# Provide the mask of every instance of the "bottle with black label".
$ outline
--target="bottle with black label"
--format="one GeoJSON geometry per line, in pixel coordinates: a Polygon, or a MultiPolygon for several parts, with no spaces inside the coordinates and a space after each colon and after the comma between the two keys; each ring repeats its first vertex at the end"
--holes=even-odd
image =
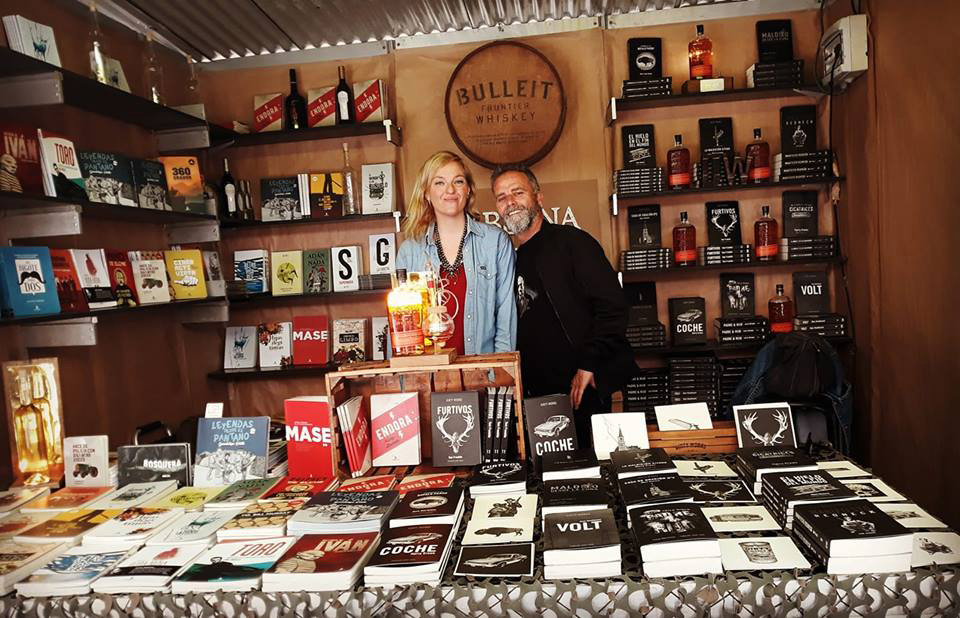
{"type": "Polygon", "coordinates": [[[240,218],[240,210],[238,206],[238,193],[237,184],[229,169],[228,159],[224,158],[224,173],[221,179],[220,188],[220,195],[222,203],[222,207],[221,218],[234,219],[240,218]]]}
{"type": "Polygon", "coordinates": [[[697,260],[696,227],[688,222],[688,218],[686,210],[680,213],[680,222],[673,230],[673,239],[674,261],[677,266],[696,266],[697,260]]]}
{"type": "Polygon", "coordinates": [[[292,67],[289,71],[290,81],[290,94],[285,98],[284,117],[286,130],[299,130],[307,127],[306,103],[304,97],[299,93],[296,72],[292,67]]]}
{"type": "Polygon", "coordinates": [[[771,332],[776,333],[787,333],[792,332],[793,328],[794,310],[793,301],[784,292],[784,286],[781,282],[776,285],[776,293],[775,297],[771,298],[768,304],[768,314],[771,332]]]}
{"type": "Polygon", "coordinates": [[[335,94],[336,100],[336,124],[352,124],[356,122],[354,103],[354,97],[352,89],[346,80],[345,75],[345,68],[339,65],[338,69],[339,81],[337,85],[335,94]]]}

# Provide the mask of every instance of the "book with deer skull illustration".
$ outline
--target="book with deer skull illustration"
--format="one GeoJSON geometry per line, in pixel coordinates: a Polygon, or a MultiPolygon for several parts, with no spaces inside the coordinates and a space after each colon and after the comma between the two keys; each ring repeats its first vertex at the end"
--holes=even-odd
{"type": "Polygon", "coordinates": [[[431,394],[432,464],[439,467],[456,466],[472,466],[481,463],[481,428],[479,394],[475,391],[447,393],[436,392],[431,394]]]}
{"type": "Polygon", "coordinates": [[[756,499],[747,486],[742,480],[734,479],[692,479],[684,480],[693,495],[695,503],[755,503],[756,499]]]}
{"type": "Polygon", "coordinates": [[[733,407],[739,448],[774,447],[796,447],[797,444],[790,405],[785,402],[741,405],[733,407]]]}
{"type": "Polygon", "coordinates": [[[741,224],[739,206],[737,201],[706,202],[706,219],[708,231],[708,246],[716,247],[738,246],[742,244],[741,233],[741,224]]]}

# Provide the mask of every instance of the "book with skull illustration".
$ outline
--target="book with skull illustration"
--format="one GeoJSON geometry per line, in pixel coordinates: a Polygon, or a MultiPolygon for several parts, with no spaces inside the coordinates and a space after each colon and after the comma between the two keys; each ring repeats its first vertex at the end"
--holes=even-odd
{"type": "Polygon", "coordinates": [[[524,416],[527,438],[527,448],[536,470],[540,470],[542,455],[547,452],[565,452],[574,451],[579,447],[568,394],[556,394],[540,397],[524,399],[524,416]]]}
{"type": "Polygon", "coordinates": [[[454,571],[455,576],[512,578],[533,576],[535,547],[533,543],[511,543],[513,544],[468,546],[461,547],[454,571]]]}
{"type": "Polygon", "coordinates": [[[756,314],[755,299],[755,273],[722,273],[719,277],[720,283],[721,305],[721,313],[723,318],[754,318],[756,314]]]}
{"type": "Polygon", "coordinates": [[[450,524],[430,524],[388,529],[384,533],[378,546],[363,571],[365,586],[382,586],[391,588],[397,585],[419,583],[438,585],[450,557],[455,529],[450,524]]]}
{"type": "Polygon", "coordinates": [[[229,485],[237,481],[252,479],[264,479],[266,473],[270,417],[254,417],[200,418],[198,424],[196,458],[194,468],[194,485],[202,487],[216,485],[229,485]]]}
{"type": "Polygon", "coordinates": [[[165,250],[164,254],[167,272],[171,286],[173,298],[179,300],[207,298],[207,293],[204,273],[202,253],[198,250],[165,250]]]}
{"type": "Polygon", "coordinates": [[[276,369],[292,365],[292,322],[277,322],[275,323],[262,323],[257,326],[257,339],[259,350],[259,369],[276,369]]]}
{"type": "Polygon", "coordinates": [[[622,159],[624,168],[656,168],[656,150],[653,124],[644,124],[636,125],[622,126],[621,131],[622,159]]]}
{"type": "Polygon", "coordinates": [[[377,467],[382,466],[416,465],[421,464],[419,392],[406,393],[374,394],[370,396],[370,409],[373,465],[377,467]]]}
{"type": "Polygon", "coordinates": [[[64,437],[63,443],[65,486],[90,486],[99,487],[111,485],[109,469],[108,436],[104,435],[84,436],[64,437]]]}
{"type": "Polygon", "coordinates": [[[812,565],[802,554],[792,539],[785,536],[773,536],[769,537],[757,537],[720,539],[721,559],[725,570],[730,571],[780,570],[809,569],[812,565]]]}
{"type": "Polygon", "coordinates": [[[134,188],[134,181],[130,160],[125,156],[113,153],[80,151],[78,155],[80,168],[89,200],[93,202],[138,207],[134,188]]]}
{"type": "Polygon", "coordinates": [[[280,221],[291,220],[295,218],[295,211],[301,212],[300,195],[298,177],[263,178],[260,182],[261,221],[280,221]]]}
{"type": "Polygon", "coordinates": [[[153,501],[159,500],[177,489],[177,481],[171,479],[158,481],[128,483],[115,489],[98,500],[90,504],[87,508],[96,509],[118,509],[122,510],[127,508],[141,506],[153,501]]]}
{"type": "Polygon", "coordinates": [[[619,479],[618,484],[622,500],[628,513],[634,509],[655,504],[694,502],[693,493],[684,481],[675,472],[665,474],[657,474],[619,479]]]}
{"type": "Polygon", "coordinates": [[[135,198],[140,208],[171,211],[172,207],[168,199],[168,190],[165,172],[163,164],[152,160],[134,159],[130,161],[134,185],[135,198]]]}
{"type": "Polygon", "coordinates": [[[347,400],[338,406],[336,410],[351,473],[352,477],[359,477],[367,473],[372,468],[372,449],[370,429],[371,425],[369,409],[363,397],[358,395],[347,400]]]}
{"type": "Polygon", "coordinates": [[[103,249],[71,249],[70,253],[88,305],[90,309],[98,309],[116,307],[117,301],[111,287],[105,256],[103,249]]]}
{"type": "Polygon", "coordinates": [[[437,467],[460,466],[472,466],[481,463],[481,425],[479,395],[475,390],[463,392],[436,392],[431,394],[432,456],[432,465],[437,467]]]}
{"type": "Polygon", "coordinates": [[[543,525],[544,577],[548,579],[571,577],[606,577],[621,574],[621,542],[616,522],[611,508],[545,515],[543,525]]]}
{"type": "Polygon", "coordinates": [[[396,507],[390,516],[389,524],[391,528],[437,523],[450,524],[457,528],[463,512],[464,502],[464,491],[462,487],[457,486],[448,488],[415,490],[402,494],[396,507]]]}
{"type": "Polygon", "coordinates": [[[708,230],[708,246],[713,247],[735,247],[741,245],[741,226],[739,206],[738,201],[716,201],[706,203],[705,210],[705,216],[708,230]]]}
{"type": "Polygon", "coordinates": [[[516,496],[480,496],[475,499],[473,510],[462,541],[462,545],[476,545],[509,542],[532,542],[538,499],[537,494],[524,494],[516,496]]]}
{"type": "Polygon", "coordinates": [[[827,273],[823,271],[799,271],[793,273],[793,287],[796,311],[796,315],[823,314],[830,313],[830,291],[827,273]]]}
{"type": "Polygon", "coordinates": [[[165,591],[170,581],[196,559],[207,548],[196,544],[184,546],[170,544],[146,546],[125,559],[114,569],[94,582],[92,588],[98,594],[144,593],[161,592],[165,591]]]}
{"type": "Polygon", "coordinates": [[[257,367],[258,347],[257,326],[234,326],[226,328],[225,334],[224,357],[224,370],[251,369],[257,367]]]}
{"type": "Polygon", "coordinates": [[[288,521],[287,533],[296,535],[309,534],[361,532],[378,532],[398,502],[399,493],[389,489],[388,491],[349,491],[319,492],[304,504],[288,521]]]}
{"type": "Polygon", "coordinates": [[[545,481],[543,485],[542,496],[543,503],[541,511],[543,516],[554,513],[582,511],[608,508],[607,486],[603,479],[566,479],[562,480],[545,481]]]}
{"type": "Polygon", "coordinates": [[[643,205],[631,206],[627,208],[629,243],[629,250],[661,248],[661,221],[659,204],[643,205]]]}
{"type": "Polygon", "coordinates": [[[609,454],[613,470],[619,479],[658,474],[677,473],[677,467],[663,448],[652,448],[648,449],[634,449],[613,451],[609,454]]]}
{"type": "Polygon", "coordinates": [[[129,251],[128,257],[133,275],[135,293],[141,305],[150,304],[171,302],[170,288],[167,276],[163,251],[129,251]]]}
{"type": "Polygon", "coordinates": [[[171,583],[171,593],[178,594],[218,591],[249,591],[259,589],[262,574],[271,567],[287,550],[297,538],[289,536],[257,540],[231,541],[220,542],[205,551],[171,583]]]}
{"type": "Polygon", "coordinates": [[[737,479],[688,479],[684,481],[692,494],[696,503],[755,503],[756,499],[749,489],[744,481],[737,479]]]}
{"type": "Polygon", "coordinates": [[[747,449],[761,447],[796,447],[797,443],[792,413],[789,403],[785,402],[774,403],[752,404],[733,406],[734,418],[737,433],[738,447],[747,449]]]}
{"type": "Polygon", "coordinates": [[[271,275],[271,293],[275,296],[303,294],[304,287],[303,270],[303,252],[299,249],[289,251],[274,251],[270,253],[271,275]]]}
{"type": "Polygon", "coordinates": [[[45,195],[43,173],[41,167],[39,142],[36,129],[23,126],[0,124],[0,192],[20,193],[41,196],[45,195]]]}
{"type": "Polygon", "coordinates": [[[721,156],[728,160],[732,159],[734,152],[732,117],[719,117],[717,118],[704,118],[699,120],[700,150],[700,158],[701,162],[705,161],[710,158],[721,156]]]}
{"type": "Polygon", "coordinates": [[[780,123],[781,155],[793,155],[801,153],[811,153],[816,151],[817,137],[817,105],[800,105],[798,106],[788,106],[780,108],[780,123]]]}
{"type": "Polygon", "coordinates": [[[317,535],[307,535],[299,538],[263,576],[261,589],[265,592],[333,591],[342,591],[352,588],[359,578],[363,568],[378,545],[379,532],[317,535]]]}
{"type": "Polygon", "coordinates": [[[335,413],[331,408],[328,396],[301,396],[285,399],[283,403],[286,432],[288,463],[288,474],[295,477],[312,478],[332,478],[337,476],[337,456],[335,440],[335,413]]]}
{"type": "Polygon", "coordinates": [[[37,134],[40,145],[41,166],[42,166],[44,187],[46,196],[77,200],[86,200],[87,196],[82,173],[80,169],[77,152],[72,141],[59,135],[38,128],[37,134]]]}

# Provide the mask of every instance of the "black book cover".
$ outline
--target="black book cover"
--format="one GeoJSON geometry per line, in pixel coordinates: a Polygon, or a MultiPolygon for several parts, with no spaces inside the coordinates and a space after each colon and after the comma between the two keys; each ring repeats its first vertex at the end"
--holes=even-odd
{"type": "Polygon", "coordinates": [[[717,247],[727,247],[734,248],[742,245],[741,232],[741,225],[738,201],[717,201],[706,203],[706,220],[708,231],[708,244],[710,248],[717,247]]]}
{"type": "Polygon", "coordinates": [[[627,43],[628,51],[628,57],[629,79],[640,81],[648,79],[657,79],[662,77],[662,40],[658,38],[630,38],[627,43]]]}
{"type": "Polygon", "coordinates": [[[414,519],[426,517],[438,517],[451,516],[455,514],[463,496],[463,488],[458,486],[444,488],[415,490],[403,494],[391,515],[390,519],[414,519]]]}
{"type": "Polygon", "coordinates": [[[475,577],[518,577],[532,575],[534,560],[534,543],[515,543],[500,545],[463,545],[454,572],[458,575],[467,575],[475,577]]]}
{"type": "Polygon", "coordinates": [[[135,198],[133,172],[129,159],[122,155],[104,152],[96,152],[80,151],[77,156],[88,199],[93,202],[134,206],[138,205],[135,198]]]}
{"type": "Polygon", "coordinates": [[[581,448],[574,451],[567,452],[543,453],[541,464],[543,472],[560,472],[579,469],[595,467],[599,465],[595,452],[593,448],[581,448]]]}
{"type": "Polygon", "coordinates": [[[734,147],[732,121],[732,117],[720,117],[699,119],[700,143],[700,156],[701,162],[713,157],[722,156],[729,160],[733,157],[734,147]]]}
{"type": "Polygon", "coordinates": [[[761,447],[757,448],[742,448],[737,450],[737,459],[751,471],[755,472],[762,469],[772,469],[790,467],[811,466],[815,465],[814,459],[795,448],[769,447],[761,447]]]}
{"type": "Polygon", "coordinates": [[[490,462],[494,460],[493,448],[495,424],[495,412],[497,397],[497,387],[487,387],[485,395],[484,407],[485,411],[485,420],[483,426],[484,435],[483,446],[483,462],[490,462]]]}
{"type": "Polygon", "coordinates": [[[546,453],[575,451],[579,446],[568,394],[557,394],[534,398],[524,399],[524,413],[529,449],[536,470],[540,469],[541,458],[546,453]]]}
{"type": "Polygon", "coordinates": [[[780,111],[780,122],[781,154],[790,155],[801,153],[811,153],[817,151],[817,121],[816,117],[817,109],[815,105],[785,106],[780,111]]]}
{"type": "Polygon", "coordinates": [[[682,297],[668,299],[672,343],[676,345],[701,344],[706,342],[706,324],[705,299],[701,297],[682,297]]]}
{"type": "Polygon", "coordinates": [[[601,504],[607,504],[607,498],[606,485],[602,479],[565,479],[563,480],[548,480],[543,483],[542,500],[542,507],[587,506],[601,504]]]}
{"type": "Polygon", "coordinates": [[[618,480],[622,500],[627,507],[640,504],[651,504],[663,502],[673,502],[685,499],[692,498],[693,494],[676,472],[664,474],[658,474],[627,478],[618,480]]]}
{"type": "Polygon", "coordinates": [[[392,490],[384,491],[334,491],[318,492],[302,506],[300,510],[305,510],[309,507],[321,507],[328,521],[350,521],[359,507],[364,508],[364,519],[369,519],[373,516],[377,516],[382,519],[391,511],[399,496],[399,492],[392,490]]]}
{"type": "Polygon", "coordinates": [[[822,501],[857,497],[853,491],[826,472],[812,471],[763,474],[762,480],[764,487],[764,495],[770,492],[769,497],[785,509],[792,501],[801,500],[822,501]]]}
{"type": "Polygon", "coordinates": [[[738,479],[691,479],[685,481],[696,503],[717,502],[753,502],[757,499],[749,490],[744,482],[738,479]]]}
{"type": "Polygon", "coordinates": [[[662,543],[718,539],[717,535],[699,506],[685,504],[641,507],[632,510],[629,515],[638,546],[662,543]]]}
{"type": "Polygon", "coordinates": [[[496,462],[494,463],[486,463],[477,467],[470,480],[470,485],[500,485],[518,483],[525,483],[527,476],[527,468],[525,462],[496,462]]]}
{"type": "Polygon", "coordinates": [[[849,540],[871,538],[879,538],[907,534],[911,532],[888,514],[866,500],[855,500],[829,503],[796,505],[794,512],[794,525],[801,524],[814,531],[815,535],[827,541],[826,545],[835,540],[849,540]]]}
{"type": "Polygon", "coordinates": [[[168,190],[164,165],[158,161],[135,159],[130,161],[137,203],[139,207],[160,210],[172,210],[168,200],[168,190]]]}
{"type": "Polygon", "coordinates": [[[803,271],[793,273],[793,282],[796,313],[800,315],[813,314],[824,314],[830,312],[830,294],[826,271],[803,271]]]}
{"type": "Polygon", "coordinates": [[[608,509],[586,511],[581,513],[557,513],[547,515],[544,519],[544,551],[553,550],[566,550],[604,547],[614,545],[620,545],[620,538],[612,510],[608,509]]]}
{"type": "Polygon", "coordinates": [[[662,448],[651,448],[649,449],[642,449],[620,450],[611,452],[610,456],[613,469],[619,475],[627,473],[648,473],[664,471],[675,471],[675,465],[662,448]]]}
{"type": "Polygon", "coordinates": [[[411,566],[438,563],[442,561],[452,529],[450,524],[427,524],[388,529],[384,530],[381,542],[368,562],[368,566],[411,566]]]}
{"type": "Polygon", "coordinates": [[[293,213],[300,205],[299,181],[295,175],[291,177],[263,178],[260,182],[261,218],[265,220],[289,220],[293,218],[293,213]]]}
{"type": "Polygon", "coordinates": [[[475,391],[449,393],[445,392],[435,392],[431,394],[432,458],[433,466],[472,466],[481,463],[481,414],[479,394],[475,391]]]}
{"type": "Polygon", "coordinates": [[[783,229],[785,238],[807,238],[819,236],[818,204],[819,193],[815,191],[785,191],[782,197],[783,229]]]}
{"type": "Polygon", "coordinates": [[[655,282],[635,282],[624,284],[623,289],[627,304],[631,309],[631,317],[636,316],[636,322],[631,321],[631,325],[659,325],[657,305],[656,286],[655,282]],[[634,313],[632,309],[638,309],[634,313]]]}
{"type": "Polygon", "coordinates": [[[756,29],[758,52],[758,62],[762,63],[775,62],[783,62],[793,60],[792,24],[790,20],[761,20],[756,23],[756,29]]]}
{"type": "Polygon", "coordinates": [[[629,241],[630,250],[661,248],[661,229],[660,208],[659,204],[630,206],[627,210],[629,241]]]}
{"type": "Polygon", "coordinates": [[[191,450],[189,443],[139,445],[121,446],[117,448],[118,486],[122,487],[130,483],[160,481],[172,479],[178,481],[178,487],[190,486],[192,482],[191,469],[192,471],[191,450]]]}
{"type": "Polygon", "coordinates": [[[650,124],[642,125],[630,125],[621,127],[622,150],[623,168],[657,168],[654,125],[650,124]]]}
{"type": "Polygon", "coordinates": [[[722,318],[752,318],[756,315],[755,310],[755,275],[751,273],[721,273],[720,278],[722,318]]]}

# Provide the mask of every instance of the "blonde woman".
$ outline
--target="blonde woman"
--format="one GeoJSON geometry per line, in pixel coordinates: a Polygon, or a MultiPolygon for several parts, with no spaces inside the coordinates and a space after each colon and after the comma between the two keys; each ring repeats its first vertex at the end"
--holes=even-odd
{"type": "Polygon", "coordinates": [[[513,289],[514,283],[515,253],[508,235],[497,227],[480,222],[475,202],[475,184],[472,175],[458,155],[447,151],[440,151],[429,158],[422,166],[412,193],[403,230],[405,238],[398,251],[396,266],[412,273],[431,268],[440,275],[443,284],[450,293],[447,308],[455,318],[456,330],[447,347],[456,348],[459,354],[485,354],[515,350],[517,314],[513,289]]]}

